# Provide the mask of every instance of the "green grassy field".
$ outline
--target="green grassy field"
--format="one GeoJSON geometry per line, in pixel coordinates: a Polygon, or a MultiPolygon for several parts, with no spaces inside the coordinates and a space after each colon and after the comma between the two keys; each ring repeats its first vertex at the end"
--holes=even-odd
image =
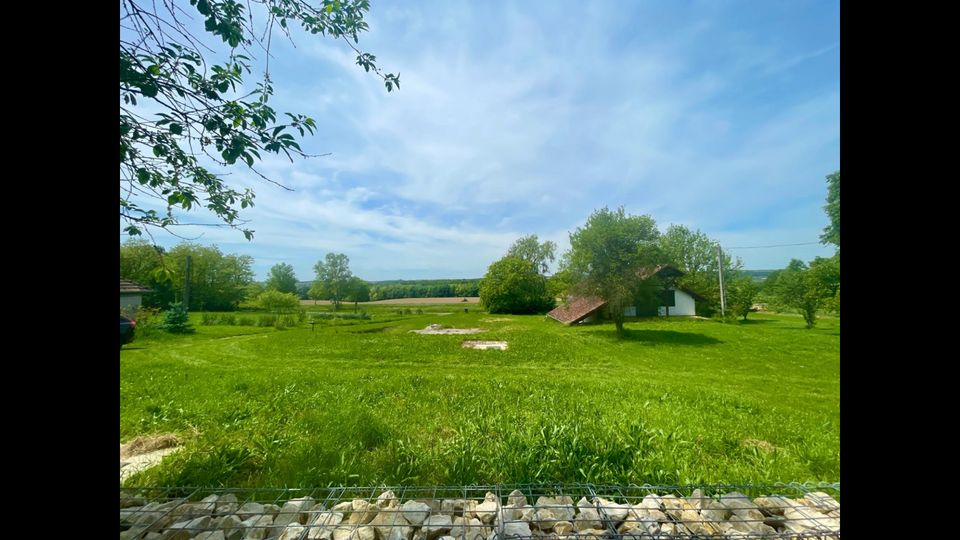
{"type": "Polygon", "coordinates": [[[802,317],[753,314],[747,323],[673,319],[629,322],[626,339],[617,340],[611,324],[567,328],[542,316],[500,316],[448,306],[413,306],[413,315],[397,314],[394,305],[375,309],[370,320],[332,321],[291,329],[198,325],[196,335],[143,337],[124,347],[120,355],[120,442],[138,435],[173,431],[187,441],[183,451],[166,458],[159,466],[131,478],[127,485],[287,486],[572,482],[677,484],[839,481],[839,319],[821,319],[815,329],[805,330],[802,317]],[[431,323],[485,329],[477,335],[419,335],[408,332],[431,323]],[[463,349],[460,344],[465,340],[508,340],[507,351],[463,349]]]}

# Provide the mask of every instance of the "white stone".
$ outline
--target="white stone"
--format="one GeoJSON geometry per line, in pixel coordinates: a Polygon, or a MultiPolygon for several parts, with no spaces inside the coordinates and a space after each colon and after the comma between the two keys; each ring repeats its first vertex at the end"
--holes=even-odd
{"type": "Polygon", "coordinates": [[[224,533],[224,540],[239,540],[243,537],[244,528],[240,519],[235,514],[222,518],[216,527],[224,533]]]}
{"type": "Polygon", "coordinates": [[[506,539],[520,537],[531,537],[532,533],[528,523],[521,521],[511,521],[505,523],[502,529],[502,539],[506,539]]]}
{"type": "Polygon", "coordinates": [[[620,504],[613,501],[607,500],[597,496],[594,501],[597,507],[614,523],[621,521],[625,519],[630,508],[629,504],[620,504]]]}
{"type": "Polygon", "coordinates": [[[280,535],[279,540],[300,540],[307,529],[302,525],[298,523],[290,523],[285,527],[280,535]]]}
{"type": "Polygon", "coordinates": [[[380,495],[377,500],[376,506],[381,509],[389,508],[393,508],[399,505],[399,502],[396,496],[392,490],[388,490],[380,495]]]}
{"type": "Polygon", "coordinates": [[[815,508],[821,512],[826,513],[840,509],[840,503],[827,494],[822,492],[812,492],[806,494],[801,500],[811,507],[815,508]]]}
{"type": "Polygon", "coordinates": [[[430,540],[445,534],[449,532],[452,527],[452,518],[448,515],[440,514],[438,515],[430,515],[423,523],[422,530],[425,536],[430,540]]]}
{"type": "MultiPolygon", "coordinates": [[[[481,522],[488,524],[492,523],[496,517],[499,508],[499,504],[496,500],[494,495],[494,500],[487,500],[485,497],[485,502],[478,504],[474,509],[474,513],[481,522]]],[[[488,495],[492,495],[489,492],[488,495]]]]}
{"type": "Polygon", "coordinates": [[[264,505],[256,502],[246,502],[236,512],[237,517],[243,520],[249,519],[251,517],[261,515],[266,513],[264,505]]]}
{"type": "Polygon", "coordinates": [[[369,523],[376,515],[379,510],[377,506],[361,499],[356,499],[351,502],[351,507],[352,511],[349,516],[348,521],[348,525],[357,525],[369,523]]]}
{"type": "Polygon", "coordinates": [[[254,516],[243,522],[247,530],[243,540],[263,540],[268,537],[273,525],[273,516],[269,514],[254,516]]]}
{"type": "Polygon", "coordinates": [[[485,530],[481,521],[475,518],[456,517],[453,521],[453,525],[450,530],[449,535],[458,540],[485,540],[486,535],[485,530]]]}
{"type": "Polygon", "coordinates": [[[430,513],[430,506],[424,503],[416,501],[407,501],[399,506],[400,509],[405,519],[412,525],[421,525],[430,513]]]}
{"type": "Polygon", "coordinates": [[[574,528],[579,532],[583,532],[590,529],[598,529],[602,527],[600,520],[600,516],[596,508],[583,497],[577,503],[578,513],[574,521],[574,528]]]}
{"type": "Polygon", "coordinates": [[[527,501],[525,495],[519,490],[513,490],[508,496],[507,505],[514,507],[522,507],[527,505],[527,501]]]}

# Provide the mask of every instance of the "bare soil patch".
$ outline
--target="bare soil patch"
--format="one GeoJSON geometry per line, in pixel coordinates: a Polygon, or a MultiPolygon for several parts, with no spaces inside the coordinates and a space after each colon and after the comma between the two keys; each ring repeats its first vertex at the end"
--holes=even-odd
{"type": "Polygon", "coordinates": [[[463,348],[468,348],[484,350],[494,349],[497,350],[506,350],[509,344],[505,341],[465,341],[461,344],[463,348]]]}
{"type": "Polygon", "coordinates": [[[411,332],[425,335],[448,334],[474,334],[482,332],[484,331],[479,328],[447,328],[442,325],[436,324],[432,324],[420,330],[412,330],[411,332]]]}

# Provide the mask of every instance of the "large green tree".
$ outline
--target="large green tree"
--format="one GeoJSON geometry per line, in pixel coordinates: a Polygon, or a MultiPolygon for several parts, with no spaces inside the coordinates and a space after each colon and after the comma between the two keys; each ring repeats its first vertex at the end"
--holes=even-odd
{"type": "Polygon", "coordinates": [[[345,254],[327,253],[324,261],[318,261],[314,267],[316,278],[310,292],[311,298],[330,300],[334,306],[334,310],[338,310],[342,302],[348,294],[352,273],[349,267],[349,259],[345,254]]]}
{"type": "Polygon", "coordinates": [[[490,265],[486,274],[480,282],[479,288],[480,304],[491,313],[507,313],[520,314],[543,313],[553,308],[555,304],[553,298],[548,292],[546,278],[538,272],[539,268],[531,261],[515,256],[508,255],[490,265]]]}
{"type": "Polygon", "coordinates": [[[381,77],[388,91],[399,87],[398,75],[381,73],[374,56],[357,48],[359,34],[369,29],[363,15],[369,10],[369,0],[202,0],[149,2],[142,0],[120,0],[119,108],[120,217],[128,234],[134,236],[151,227],[168,228],[180,223],[176,213],[202,207],[213,213],[224,226],[240,229],[249,240],[253,234],[240,217],[240,210],[253,205],[254,191],[230,185],[223,179],[224,170],[243,165],[260,178],[274,183],[254,166],[266,153],[281,154],[290,158],[307,156],[297,140],[316,130],[316,120],[302,113],[277,113],[269,102],[274,90],[268,69],[271,47],[278,32],[287,40],[297,25],[306,32],[345,42],[357,55],[355,63],[381,77]],[[201,30],[188,22],[197,17],[204,22],[201,30]],[[263,75],[251,82],[247,77],[256,70],[263,75]]]}
{"type": "Polygon", "coordinates": [[[269,274],[266,284],[266,288],[276,290],[285,293],[297,293],[297,280],[293,266],[286,263],[278,263],[271,268],[269,274]]]}
{"type": "Polygon", "coordinates": [[[252,268],[253,258],[247,255],[224,254],[216,245],[206,246],[190,242],[182,242],[170,250],[164,257],[167,267],[171,269],[174,290],[182,293],[185,277],[186,257],[190,255],[191,261],[189,311],[202,310],[223,311],[236,309],[246,297],[248,285],[253,282],[254,274],[252,268]]]}
{"type": "Polygon", "coordinates": [[[183,298],[186,262],[187,255],[191,257],[190,301],[189,310],[234,310],[248,294],[248,287],[253,283],[252,258],[246,255],[223,254],[217,246],[205,246],[184,241],[168,251],[138,238],[129,239],[120,246],[120,277],[133,280],[154,291],[144,297],[144,306],[166,309],[170,304],[183,298]]]}
{"type": "Polygon", "coordinates": [[[643,305],[649,302],[649,298],[656,297],[660,285],[655,278],[640,280],[637,273],[643,268],[653,266],[664,260],[658,242],[660,235],[653,218],[647,215],[634,216],[626,214],[622,207],[612,211],[606,207],[593,212],[584,226],[576,229],[570,236],[570,250],[563,260],[564,266],[563,271],[568,272],[571,291],[579,295],[598,296],[606,300],[608,311],[615,324],[618,335],[623,335],[624,309],[631,305],[643,305]]]}
{"type": "Polygon", "coordinates": [[[532,234],[519,239],[508,249],[507,256],[513,256],[531,262],[540,274],[546,274],[549,268],[549,264],[555,260],[556,243],[548,240],[541,243],[536,235],[532,234]]]}
{"type": "Polygon", "coordinates": [[[822,242],[836,245],[838,252],[840,247],[840,172],[839,170],[827,177],[828,186],[827,203],[824,208],[830,220],[830,224],[824,229],[824,233],[820,236],[822,242]]]}

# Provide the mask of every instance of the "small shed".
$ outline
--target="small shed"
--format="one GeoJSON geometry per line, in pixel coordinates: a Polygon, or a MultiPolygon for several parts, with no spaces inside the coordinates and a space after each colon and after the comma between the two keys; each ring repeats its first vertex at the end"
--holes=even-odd
{"type": "Polygon", "coordinates": [[[134,311],[138,310],[142,302],[142,296],[153,291],[150,289],[142,286],[135,282],[121,278],[120,281],[120,311],[134,311]]]}

